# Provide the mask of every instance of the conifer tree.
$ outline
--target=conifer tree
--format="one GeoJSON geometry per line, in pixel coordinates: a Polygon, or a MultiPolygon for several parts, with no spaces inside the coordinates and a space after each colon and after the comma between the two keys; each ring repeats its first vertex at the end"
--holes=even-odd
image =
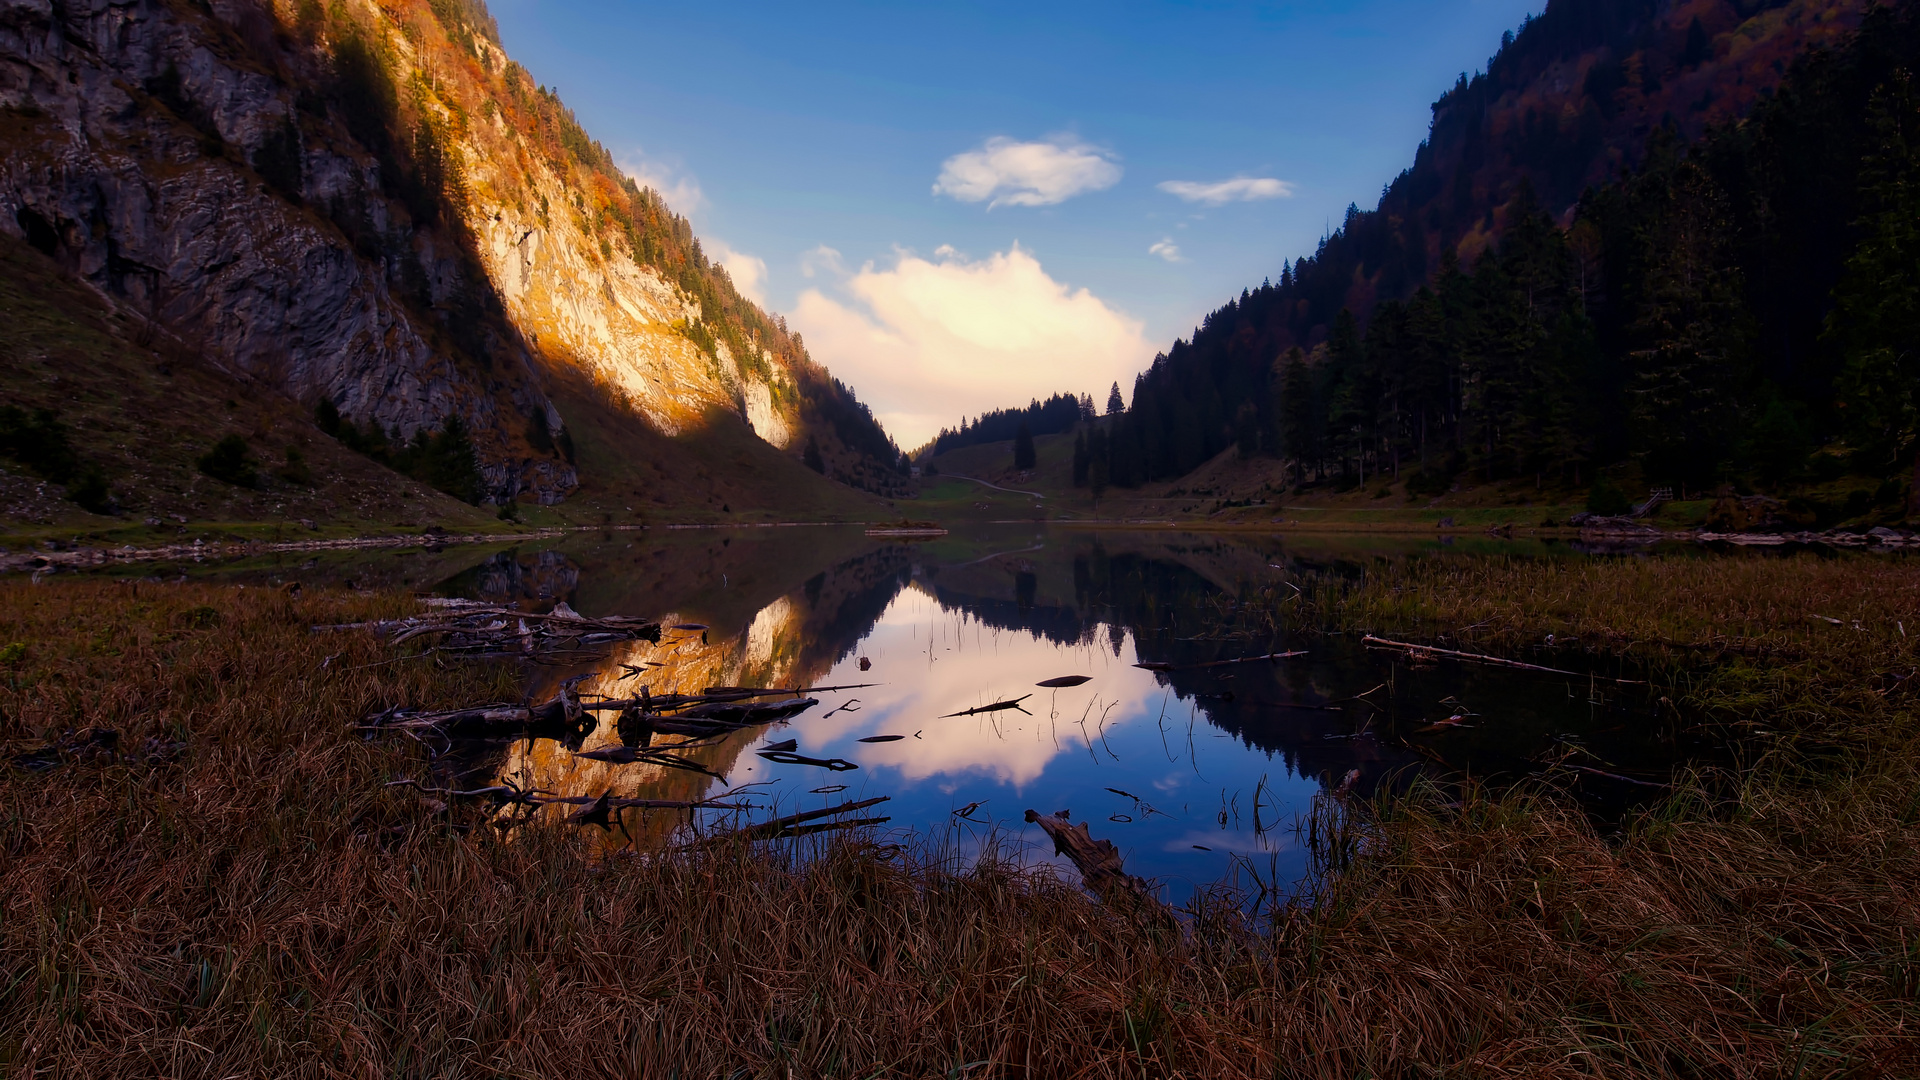
{"type": "Polygon", "coordinates": [[[1678,167],[1666,210],[1653,235],[1653,257],[1641,313],[1632,331],[1639,345],[1632,353],[1631,405],[1636,439],[1649,479],[1701,488],[1716,477],[1730,449],[1738,370],[1745,364],[1745,323],[1738,272],[1727,256],[1728,228],[1724,196],[1703,169],[1690,161],[1678,167]]]}
{"type": "Polygon", "coordinates": [[[1915,458],[1908,486],[1907,513],[1920,513],[1920,323],[1920,101],[1909,75],[1903,71],[1876,91],[1869,120],[1876,141],[1863,170],[1863,190],[1870,213],[1860,222],[1861,242],[1846,262],[1824,338],[1839,351],[1843,364],[1840,385],[1849,416],[1851,437],[1872,461],[1885,468],[1915,458]]]}
{"type": "Polygon", "coordinates": [[[1285,357],[1278,412],[1281,417],[1281,435],[1283,452],[1294,461],[1296,482],[1304,483],[1307,477],[1306,464],[1310,458],[1317,459],[1317,449],[1314,445],[1314,403],[1311,377],[1302,350],[1295,345],[1285,357]]]}
{"type": "Polygon", "coordinates": [[[1014,469],[1024,471],[1032,470],[1036,464],[1036,453],[1031,430],[1029,424],[1023,420],[1017,430],[1013,443],[1013,451],[1014,469]]]}
{"type": "Polygon", "coordinates": [[[1111,475],[1111,442],[1106,427],[1095,426],[1088,435],[1088,485],[1096,505],[1108,487],[1111,475]]]}

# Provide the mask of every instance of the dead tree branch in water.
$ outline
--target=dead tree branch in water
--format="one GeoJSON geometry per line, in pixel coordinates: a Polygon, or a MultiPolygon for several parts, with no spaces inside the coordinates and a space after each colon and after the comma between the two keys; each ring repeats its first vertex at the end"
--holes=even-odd
{"type": "Polygon", "coordinates": [[[1483,654],[1470,653],[1427,645],[1394,641],[1377,637],[1369,634],[1362,639],[1368,647],[1406,651],[1412,657],[1435,656],[1506,668],[1556,674],[1578,678],[1592,678],[1624,685],[1646,685],[1645,680],[1634,680],[1546,667],[1483,654]]]}

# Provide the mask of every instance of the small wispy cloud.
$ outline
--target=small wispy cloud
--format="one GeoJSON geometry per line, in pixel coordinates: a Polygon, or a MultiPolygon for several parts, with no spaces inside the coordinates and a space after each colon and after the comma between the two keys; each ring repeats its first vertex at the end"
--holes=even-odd
{"type": "Polygon", "coordinates": [[[1036,207],[1054,205],[1080,194],[1113,187],[1123,174],[1112,153],[1063,134],[1038,141],[1022,142],[1003,136],[990,138],[979,148],[947,158],[931,191],[936,195],[946,195],[962,202],[976,203],[990,200],[989,209],[1001,205],[1036,207]]]}
{"type": "Polygon", "coordinates": [[[618,161],[620,168],[640,186],[652,189],[662,197],[670,208],[682,215],[694,214],[706,206],[706,199],[697,179],[680,164],[647,157],[638,150],[618,161]]]}
{"type": "Polygon", "coordinates": [[[821,244],[801,255],[799,269],[804,278],[813,278],[819,273],[824,272],[834,275],[844,275],[844,269],[841,253],[825,244],[821,244]]]}
{"type": "Polygon", "coordinates": [[[1189,260],[1182,255],[1178,247],[1170,237],[1165,237],[1149,247],[1149,253],[1157,256],[1170,263],[1183,263],[1189,260]]]}
{"type": "Polygon", "coordinates": [[[705,245],[712,259],[725,268],[738,294],[758,305],[766,305],[765,288],[767,277],[767,265],[764,259],[734,250],[722,241],[711,239],[705,245]]]}
{"type": "Polygon", "coordinates": [[[1166,181],[1156,185],[1160,189],[1187,202],[1210,206],[1219,206],[1231,202],[1243,202],[1292,197],[1293,185],[1273,178],[1236,177],[1228,180],[1213,182],[1185,181],[1166,181]]]}

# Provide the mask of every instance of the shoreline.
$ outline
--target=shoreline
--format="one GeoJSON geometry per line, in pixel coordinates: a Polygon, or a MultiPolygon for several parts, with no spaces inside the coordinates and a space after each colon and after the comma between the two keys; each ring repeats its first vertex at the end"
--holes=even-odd
{"type": "MultiPolygon", "coordinates": [[[[1425,522],[1385,521],[1374,524],[1350,522],[1214,522],[1199,520],[1114,518],[1110,519],[993,519],[979,524],[1037,526],[1088,531],[1202,532],[1329,536],[1429,536],[1438,539],[1473,538],[1499,540],[1534,539],[1641,545],[1672,543],[1750,547],[1820,546],[1886,550],[1920,549],[1920,533],[1880,528],[1862,531],[1724,533],[1691,529],[1560,527],[1500,525],[1433,525],[1425,522]]],[[[433,550],[458,545],[510,544],[586,533],[664,531],[735,530],[822,527],[860,528],[880,540],[895,535],[865,522],[780,522],[628,524],[551,527],[512,533],[441,533],[397,534],[293,541],[221,540],[139,547],[76,545],[56,550],[0,551],[0,575],[177,560],[218,561],[262,555],[416,547],[433,550]]],[[[914,532],[911,539],[932,534],[914,532]]]]}

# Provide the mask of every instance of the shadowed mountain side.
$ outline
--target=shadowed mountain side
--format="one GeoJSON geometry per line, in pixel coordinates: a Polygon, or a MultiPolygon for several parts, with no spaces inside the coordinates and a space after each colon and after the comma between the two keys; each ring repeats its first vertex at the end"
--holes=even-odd
{"type": "MultiPolygon", "coordinates": [[[[15,237],[0,237],[0,402],[32,414],[46,409],[66,432],[75,475],[61,481],[44,460],[37,469],[18,459],[0,466],[0,530],[37,531],[62,538],[82,531],[115,528],[116,538],[145,544],[169,542],[214,522],[276,522],[287,540],[385,528],[418,530],[432,524],[466,532],[494,521],[493,513],[475,508],[350,450],[320,432],[297,401],[263,390],[259,381],[165,334],[152,334],[144,320],[110,301],[15,237]],[[239,467],[253,473],[218,479],[198,469],[196,461],[227,435],[240,437],[247,448],[239,467]],[[89,509],[75,503],[76,485],[90,470],[100,477],[100,501],[89,509]]],[[[44,433],[40,446],[15,448],[28,456],[59,448],[44,433]]]]}
{"type": "MultiPolygon", "coordinates": [[[[898,489],[897,452],[851,391],[813,362],[781,322],[740,297],[723,269],[706,258],[686,221],[622,173],[553,96],[504,55],[481,3],[414,0],[289,5],[262,0],[219,0],[207,5],[19,4],[0,17],[0,231],[29,244],[108,300],[141,352],[194,357],[242,382],[246,398],[275,395],[301,411],[325,410],[321,425],[358,449],[393,458],[457,417],[477,468],[475,480],[407,467],[469,501],[559,503],[591,472],[592,516],[642,482],[700,516],[745,501],[797,514],[855,515],[861,501],[825,478],[881,492],[898,489]],[[799,465],[808,446],[821,468],[799,465]]],[[[125,499],[146,497],[124,473],[125,499]]]]}

